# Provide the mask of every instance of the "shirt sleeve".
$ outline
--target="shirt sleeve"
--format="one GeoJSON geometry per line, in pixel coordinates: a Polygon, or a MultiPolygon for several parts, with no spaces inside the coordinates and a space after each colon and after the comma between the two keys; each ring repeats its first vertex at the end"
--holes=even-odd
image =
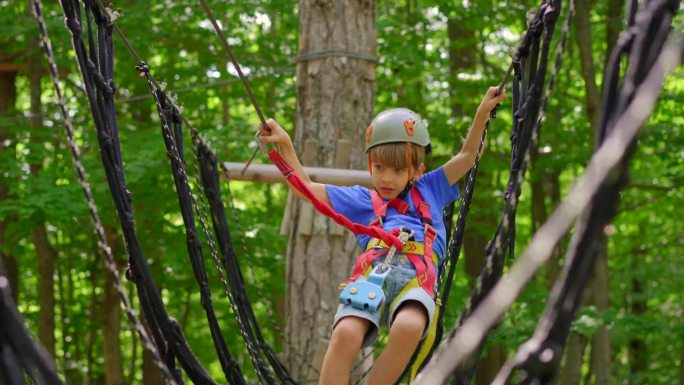
{"type": "Polygon", "coordinates": [[[433,200],[439,207],[439,211],[458,198],[460,194],[457,182],[450,186],[448,180],[442,166],[438,168],[429,172],[419,179],[419,183],[423,185],[427,191],[431,191],[433,200]]]}
{"type": "Polygon", "coordinates": [[[326,190],[333,209],[337,212],[345,216],[353,222],[366,225],[374,219],[374,215],[370,201],[370,194],[367,188],[359,185],[351,187],[330,185],[326,185],[326,190]]]}

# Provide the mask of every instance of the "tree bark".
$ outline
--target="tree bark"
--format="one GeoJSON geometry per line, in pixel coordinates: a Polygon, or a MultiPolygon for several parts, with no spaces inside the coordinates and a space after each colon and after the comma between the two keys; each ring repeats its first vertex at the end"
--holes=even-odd
{"type": "Polygon", "coordinates": [[[623,12],[625,4],[622,0],[609,0],[607,5],[606,24],[606,54],[604,57],[604,69],[610,57],[610,54],[615,46],[618,38],[622,30],[624,29],[623,12]]]}
{"type": "Polygon", "coordinates": [[[584,354],[586,347],[587,341],[585,337],[578,333],[572,332],[569,336],[566,348],[564,362],[556,383],[559,385],[580,385],[582,370],[582,365],[584,361],[584,354]]]}
{"type": "Polygon", "coordinates": [[[596,74],[595,65],[593,61],[593,43],[590,24],[591,2],[588,0],[577,0],[576,5],[575,26],[577,45],[579,50],[580,62],[583,77],[585,84],[585,106],[587,114],[589,118],[590,126],[596,137],[599,124],[601,118],[600,113],[601,102],[599,89],[596,83],[596,74]]]}
{"type": "Polygon", "coordinates": [[[32,232],[32,237],[38,260],[39,290],[39,303],[40,305],[38,326],[39,330],[39,338],[41,343],[49,354],[53,357],[55,356],[55,338],[54,334],[55,328],[54,316],[55,318],[54,264],[56,253],[49,241],[47,232],[43,223],[41,223],[40,227],[34,228],[32,232]]]}
{"type": "MultiPolygon", "coordinates": [[[[363,142],[365,130],[372,117],[374,99],[376,42],[374,1],[330,1],[300,0],[299,5],[299,41],[297,71],[297,101],[295,131],[295,147],[301,152],[305,141],[315,140],[313,165],[332,168],[336,161],[336,148],[340,138],[351,141],[352,149],[348,166],[353,169],[366,169],[363,142]]],[[[297,201],[291,205],[290,215],[286,300],[286,337],[289,342],[286,347],[287,361],[295,377],[317,382],[317,375],[310,370],[311,366],[319,367],[326,349],[331,324],[338,300],[338,284],[347,279],[356,256],[361,252],[350,232],[340,231],[334,223],[318,214],[309,215],[308,203],[297,201]]]]}
{"type": "MultiPolygon", "coordinates": [[[[538,166],[538,161],[539,157],[538,150],[538,145],[535,144],[531,149],[530,168],[531,205],[532,231],[534,233],[547,221],[548,217],[546,206],[547,193],[545,188],[546,174],[546,170],[538,166]]],[[[552,287],[560,271],[559,261],[556,257],[558,256],[555,251],[553,255],[546,264],[546,279],[549,290],[552,287]]]]}
{"type": "MultiPolygon", "coordinates": [[[[86,345],[87,352],[87,374],[91,377],[94,359],[90,353],[93,337],[96,332],[92,326],[92,319],[97,317],[97,313],[91,305],[88,310],[90,318],[89,329],[84,338],[81,337],[82,331],[71,322],[62,322],[61,335],[61,340],[62,348],[59,356],[62,360],[63,370],[65,380],[68,384],[77,385],[81,385],[85,383],[85,374],[81,369],[81,344],[86,345]]],[[[71,259],[66,258],[57,269],[58,280],[57,285],[59,295],[59,299],[60,320],[75,319],[74,314],[69,313],[70,304],[75,303],[74,286],[74,281],[75,277],[71,259]]],[[[97,273],[93,272],[90,277],[91,299],[95,294],[95,289],[97,285],[95,277],[97,273]]]]}
{"type": "Polygon", "coordinates": [[[679,378],[679,383],[680,385],[684,385],[684,346],[683,344],[680,348],[680,359],[679,378]]]}
{"type": "MultiPolygon", "coordinates": [[[[11,218],[0,218],[0,256],[10,282],[10,289],[14,301],[18,304],[18,282],[19,278],[18,269],[18,262],[15,256],[12,255],[6,243],[6,234],[11,218]]],[[[11,115],[15,112],[15,105],[17,96],[16,79],[17,75],[16,71],[0,72],[0,115],[11,115]]],[[[0,125],[0,154],[3,155],[14,151],[14,142],[10,126],[6,125],[0,125]]],[[[9,199],[9,185],[5,182],[9,179],[7,174],[4,172],[0,174],[0,202],[9,199]]]]}
{"type": "MultiPolygon", "coordinates": [[[[600,102],[599,91],[596,81],[596,73],[592,55],[593,51],[593,42],[589,25],[592,4],[587,0],[576,0],[576,6],[575,27],[582,71],[585,87],[585,105],[594,139],[594,148],[598,145],[597,140],[599,136],[600,112],[600,102]]],[[[596,385],[608,385],[611,381],[611,370],[610,335],[606,326],[600,326],[592,339],[592,366],[594,370],[596,385]]],[[[604,242],[597,258],[595,270],[595,277],[592,283],[593,301],[600,314],[609,309],[609,293],[610,287],[609,283],[607,259],[607,250],[604,242]]]]}
{"type": "MultiPolygon", "coordinates": [[[[630,384],[645,384],[646,376],[646,372],[648,368],[648,346],[643,338],[638,336],[632,336],[629,340],[629,372],[631,379],[630,384]]],[[[644,293],[643,285],[640,278],[636,276],[632,276],[632,287],[630,311],[635,318],[640,318],[644,316],[648,310],[643,297],[644,293]]],[[[633,257],[632,264],[637,263],[633,257]]]]}
{"type": "MultiPolygon", "coordinates": [[[[592,358],[596,385],[608,385],[612,383],[611,378],[611,340],[609,331],[606,326],[600,326],[596,332],[592,339],[592,358]]],[[[609,309],[609,281],[607,260],[607,254],[604,246],[603,250],[600,253],[595,269],[595,276],[592,287],[594,304],[600,315],[609,309]]]]}
{"type": "Polygon", "coordinates": [[[474,378],[474,383],[480,385],[491,384],[507,358],[506,346],[502,344],[491,344],[487,346],[486,354],[482,357],[480,359],[474,378]]]}
{"type": "MultiPolygon", "coordinates": [[[[478,51],[476,33],[466,21],[467,15],[457,14],[447,19],[447,30],[449,41],[449,52],[450,74],[449,81],[451,114],[454,121],[461,122],[465,117],[469,122],[471,111],[465,109],[463,101],[471,99],[474,90],[457,77],[459,73],[475,71],[478,63],[478,51]]],[[[486,244],[495,227],[496,217],[488,214],[482,209],[477,217],[469,218],[468,231],[464,240],[465,270],[470,279],[472,287],[482,268],[485,255],[486,244]]],[[[489,344],[485,355],[480,358],[474,377],[476,384],[489,384],[493,379],[500,368],[506,360],[506,350],[504,345],[498,344],[489,344]]],[[[480,167],[478,178],[478,189],[489,189],[491,185],[491,174],[480,167]]],[[[484,198],[486,194],[474,193],[472,207],[491,207],[491,201],[487,202],[484,198]]],[[[454,143],[454,152],[460,151],[461,142],[454,143]]],[[[470,127],[466,126],[461,128],[464,137],[470,127]]]]}
{"type": "MultiPolygon", "coordinates": [[[[146,385],[165,385],[166,382],[161,372],[155,363],[153,355],[143,346],[142,349],[142,379],[143,379],[142,383],[146,385]]],[[[140,319],[149,335],[149,327],[147,326],[146,319],[143,308],[140,311],[141,315],[140,319]]]]}
{"type": "MultiPolygon", "coordinates": [[[[39,280],[39,312],[38,331],[40,341],[50,355],[55,357],[55,324],[54,320],[55,314],[54,278],[55,270],[54,266],[57,253],[50,243],[47,231],[43,213],[37,213],[37,222],[32,230],[32,238],[36,254],[39,280]]],[[[41,64],[40,55],[34,53],[29,59],[29,80],[30,110],[31,116],[29,120],[31,127],[31,140],[36,147],[41,147],[47,136],[41,123],[42,107],[41,96],[42,92],[41,85],[41,64]]],[[[42,159],[36,159],[30,166],[31,175],[35,177],[39,175],[42,168],[42,159]]],[[[40,53],[40,42],[36,39],[31,39],[31,45],[36,48],[35,52],[40,53]]]]}
{"type": "MultiPolygon", "coordinates": [[[[105,267],[104,274],[104,289],[102,301],[103,327],[103,347],[105,370],[105,385],[124,385],[125,383],[121,354],[121,342],[120,338],[121,320],[121,308],[120,299],[111,273],[105,267]]],[[[116,229],[110,226],[106,226],[105,229],[106,238],[111,246],[112,255],[117,256],[120,249],[120,244],[121,240],[116,231],[116,229]]]]}

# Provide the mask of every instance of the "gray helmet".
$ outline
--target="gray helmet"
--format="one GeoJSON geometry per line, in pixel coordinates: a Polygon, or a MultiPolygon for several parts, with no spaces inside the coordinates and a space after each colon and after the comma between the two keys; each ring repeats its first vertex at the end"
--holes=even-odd
{"type": "Polygon", "coordinates": [[[425,147],[429,152],[430,140],[426,122],[416,113],[406,108],[392,108],[379,113],[372,121],[366,131],[366,153],[371,148],[381,144],[397,142],[410,142],[425,147]]]}

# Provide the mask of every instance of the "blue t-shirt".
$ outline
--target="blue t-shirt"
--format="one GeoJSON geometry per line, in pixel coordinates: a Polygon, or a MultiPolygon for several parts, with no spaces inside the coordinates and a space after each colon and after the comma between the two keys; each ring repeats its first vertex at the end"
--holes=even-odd
{"type": "MultiPolygon", "coordinates": [[[[442,261],[446,248],[446,231],[442,214],[444,208],[460,196],[457,184],[450,186],[442,167],[441,167],[423,175],[423,176],[415,181],[415,185],[421,194],[423,199],[429,206],[434,228],[437,234],[433,247],[434,251],[442,261]]],[[[369,189],[362,186],[345,187],[330,185],[326,185],[327,193],[333,208],[336,212],[344,215],[352,221],[360,224],[369,225],[375,218],[374,212],[369,189]]],[[[416,242],[424,242],[424,227],[408,193],[403,200],[409,204],[410,210],[406,215],[401,215],[392,207],[388,207],[386,216],[382,228],[389,231],[402,226],[414,231],[414,238],[416,242]]],[[[371,237],[366,235],[356,235],[358,244],[365,249],[371,237]]]]}

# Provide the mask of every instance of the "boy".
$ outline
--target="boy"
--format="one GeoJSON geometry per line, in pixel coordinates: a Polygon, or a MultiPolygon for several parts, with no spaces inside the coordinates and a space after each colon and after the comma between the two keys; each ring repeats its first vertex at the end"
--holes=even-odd
{"type": "MultiPolygon", "coordinates": [[[[387,345],[374,364],[367,381],[371,385],[394,384],[404,370],[417,346],[432,322],[435,306],[436,264],[446,251],[446,232],[442,217],[443,208],[458,197],[457,181],[471,168],[487,121],[493,108],[505,98],[505,92],[497,95],[498,87],[490,87],[478,107],[472,126],[460,152],[438,169],[425,173],[423,157],[430,144],[426,123],[415,113],[403,107],[384,111],[374,118],[366,133],[366,149],[374,192],[360,186],[344,187],[314,183],[307,176],[298,160],[290,137],[272,118],[267,121],[267,126],[260,129],[260,142],[278,144],[281,155],[319,200],[329,203],[335,211],[358,223],[375,225],[404,236],[400,237],[409,251],[396,253],[376,240],[364,235],[357,236],[358,243],[367,251],[358,258],[352,277],[341,294],[330,343],[323,362],[319,385],[347,385],[353,361],[360,349],[374,343],[381,322],[386,322],[390,327],[387,345]]],[[[298,190],[292,189],[295,196],[306,199],[298,190]]]]}

